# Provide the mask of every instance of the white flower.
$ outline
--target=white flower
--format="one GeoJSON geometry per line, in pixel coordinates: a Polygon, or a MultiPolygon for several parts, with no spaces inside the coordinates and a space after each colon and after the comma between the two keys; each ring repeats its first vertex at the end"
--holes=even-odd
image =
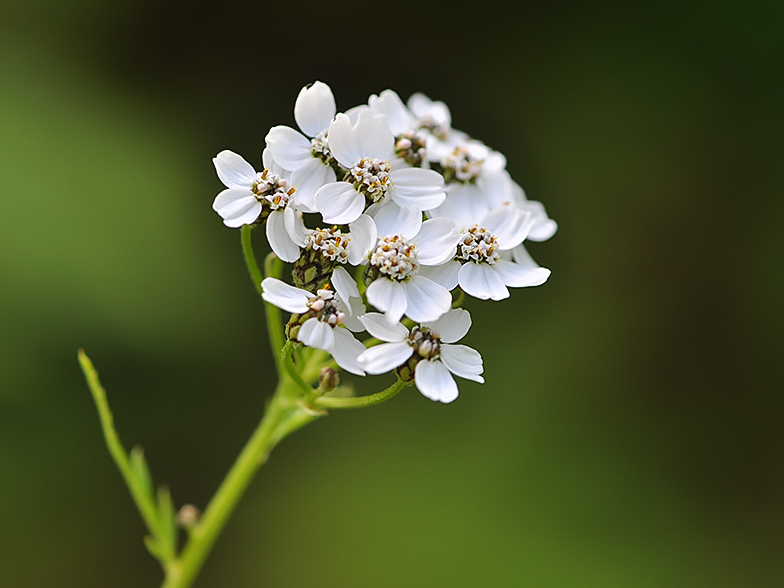
{"type": "Polygon", "coordinates": [[[422,211],[439,206],[445,198],[442,176],[435,171],[416,168],[393,169],[393,164],[398,165],[394,151],[395,141],[386,116],[373,114],[370,110],[359,110],[356,123],[352,125],[350,118],[344,114],[338,114],[330,126],[328,134],[332,156],[344,167],[348,169],[347,180],[326,184],[316,192],[315,202],[326,223],[343,224],[354,222],[366,209],[366,205],[371,204],[366,213],[374,218],[380,234],[398,233],[411,237],[418,231],[422,218],[422,211]]]}
{"type": "Polygon", "coordinates": [[[261,284],[263,292],[262,296],[264,300],[288,312],[309,316],[299,328],[297,339],[307,346],[326,351],[332,355],[338,365],[345,370],[358,375],[365,375],[356,358],[365,350],[364,345],[360,342],[345,328],[341,327],[350,309],[342,298],[330,290],[320,290],[315,294],[294,287],[274,278],[265,278],[261,284]]]}
{"type": "Polygon", "coordinates": [[[399,235],[382,237],[370,255],[367,274],[371,281],[366,292],[368,302],[386,314],[390,322],[397,322],[404,314],[417,322],[434,320],[449,310],[452,300],[448,289],[419,273],[420,266],[439,266],[454,257],[459,236],[451,220],[443,218],[437,218],[423,222],[420,230],[411,240],[399,235]]]}
{"type": "Polygon", "coordinates": [[[511,261],[512,254],[504,257],[504,252],[515,250],[522,245],[534,222],[533,214],[508,204],[493,210],[483,217],[480,223],[462,227],[455,258],[439,266],[423,269],[422,274],[450,290],[459,285],[468,294],[477,298],[499,300],[509,297],[508,287],[521,287],[541,285],[550,276],[550,270],[539,267],[525,252],[526,259],[520,254],[521,262],[511,261]]]}
{"type": "Polygon", "coordinates": [[[266,233],[272,249],[283,261],[292,262],[299,258],[298,234],[305,229],[301,219],[294,209],[295,189],[290,187],[287,173],[274,164],[265,150],[263,157],[265,168],[262,172],[257,172],[249,163],[236,153],[224,149],[213,160],[218,176],[227,189],[218,194],[213,203],[213,208],[224,220],[225,225],[232,228],[237,228],[245,224],[254,224],[266,211],[266,233]]]}
{"type": "Polygon", "coordinates": [[[394,91],[385,89],[379,96],[373,95],[369,98],[368,104],[371,111],[376,114],[384,114],[388,119],[391,130],[395,137],[395,156],[413,167],[429,167],[426,152],[426,147],[428,139],[428,132],[420,130],[419,122],[394,91]]]}
{"type": "Polygon", "coordinates": [[[553,220],[549,218],[542,203],[537,201],[528,200],[522,187],[513,182],[513,201],[518,208],[528,211],[533,215],[534,221],[530,232],[527,238],[529,240],[538,242],[547,240],[554,235],[557,229],[557,223],[553,220]]]}
{"type": "Polygon", "coordinates": [[[452,309],[434,322],[426,322],[410,331],[400,323],[389,323],[384,316],[377,313],[369,313],[360,318],[370,335],[387,342],[370,348],[360,354],[358,360],[368,374],[381,374],[404,365],[413,358],[416,362],[414,370],[414,381],[420,392],[429,399],[446,403],[452,402],[458,395],[457,386],[451,374],[482,383],[483,365],[481,355],[473,349],[463,345],[452,344],[464,337],[471,325],[470,313],[462,309],[452,309]]]}
{"type": "Polygon", "coordinates": [[[278,126],[271,128],[265,140],[273,158],[278,165],[292,173],[292,181],[299,193],[298,205],[307,212],[316,212],[315,195],[320,186],[336,181],[335,171],[332,166],[334,162],[329,149],[327,130],[336,113],[335,101],[330,87],[318,81],[309,87],[303,87],[296,101],[294,112],[296,122],[305,135],[287,126],[278,126]]]}

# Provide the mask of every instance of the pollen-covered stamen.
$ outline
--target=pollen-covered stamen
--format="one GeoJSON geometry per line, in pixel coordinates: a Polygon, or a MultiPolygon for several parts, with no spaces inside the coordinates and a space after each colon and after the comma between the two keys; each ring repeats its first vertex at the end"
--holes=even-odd
{"type": "Polygon", "coordinates": [[[286,208],[296,191],[294,187],[289,187],[287,181],[274,174],[266,168],[261,172],[257,174],[257,178],[251,188],[258,201],[268,210],[273,211],[286,208]]]}
{"type": "Polygon", "coordinates": [[[368,269],[371,280],[381,276],[399,281],[404,281],[419,270],[419,262],[415,244],[410,244],[403,236],[396,235],[382,238],[371,255],[368,269]]]}
{"type": "Polygon", "coordinates": [[[426,155],[425,148],[426,144],[424,138],[414,132],[411,132],[398,135],[395,145],[395,153],[397,157],[402,159],[411,166],[420,167],[426,155]]]}
{"type": "Polygon", "coordinates": [[[306,247],[319,252],[326,258],[333,262],[344,264],[347,263],[347,246],[350,241],[350,237],[342,233],[340,229],[323,229],[317,228],[306,238],[306,247]]]}
{"type": "Polygon", "coordinates": [[[334,159],[329,148],[329,145],[326,131],[322,131],[311,140],[311,152],[314,157],[321,160],[328,165],[333,165],[334,159]]]}
{"type": "Polygon", "coordinates": [[[461,230],[461,238],[458,244],[457,252],[455,259],[462,262],[487,263],[494,266],[500,258],[497,238],[484,227],[480,228],[478,224],[461,230]]]}
{"type": "Polygon", "coordinates": [[[309,309],[308,316],[313,317],[334,327],[343,323],[345,319],[345,314],[338,309],[338,302],[331,290],[325,289],[317,290],[316,296],[308,300],[307,305],[309,309]]]}
{"type": "Polygon", "coordinates": [[[444,177],[447,182],[454,181],[465,183],[469,183],[475,181],[481,171],[484,160],[474,158],[465,148],[457,147],[451,154],[443,158],[441,162],[444,172],[444,177]]]}
{"type": "Polygon", "coordinates": [[[356,189],[364,194],[369,201],[376,202],[382,200],[390,186],[389,174],[391,169],[389,162],[373,158],[362,158],[361,161],[349,170],[349,175],[353,180],[354,185],[356,189]]]}
{"type": "Polygon", "coordinates": [[[427,327],[421,326],[414,326],[411,331],[406,340],[409,345],[414,348],[415,353],[419,358],[429,360],[437,359],[440,354],[441,339],[439,335],[427,327]]]}

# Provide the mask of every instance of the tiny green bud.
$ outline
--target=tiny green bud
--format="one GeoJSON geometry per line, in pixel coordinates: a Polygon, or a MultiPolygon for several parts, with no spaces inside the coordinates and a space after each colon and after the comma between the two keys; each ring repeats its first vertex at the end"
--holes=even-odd
{"type": "Polygon", "coordinates": [[[339,385],[340,381],[339,375],[337,371],[328,367],[323,367],[319,376],[319,387],[324,393],[334,390],[339,385]]]}

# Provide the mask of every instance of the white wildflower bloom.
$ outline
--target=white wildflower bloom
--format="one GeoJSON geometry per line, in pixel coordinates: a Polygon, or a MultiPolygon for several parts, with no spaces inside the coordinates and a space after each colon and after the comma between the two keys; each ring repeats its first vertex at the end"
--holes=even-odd
{"type": "Polygon", "coordinates": [[[327,137],[327,130],[336,113],[335,100],[330,88],[324,83],[318,81],[309,87],[303,87],[296,101],[294,111],[296,123],[305,135],[287,126],[278,126],[271,128],[265,140],[273,158],[278,165],[292,173],[292,181],[299,193],[298,206],[307,212],[316,212],[315,195],[318,189],[325,184],[335,182],[336,177],[327,137]]]}
{"type": "Polygon", "coordinates": [[[323,185],[316,194],[314,202],[326,223],[343,224],[353,222],[365,211],[374,218],[380,233],[387,234],[397,232],[412,237],[419,229],[423,211],[439,206],[444,201],[443,177],[435,171],[416,168],[397,169],[398,161],[394,153],[395,140],[386,116],[373,114],[370,110],[360,110],[354,125],[346,114],[338,114],[330,126],[328,133],[332,155],[340,165],[348,170],[346,181],[340,181],[323,185]]]}
{"type": "Polygon", "coordinates": [[[301,217],[294,211],[295,189],[290,187],[289,174],[274,164],[266,151],[263,155],[265,169],[258,173],[244,158],[228,150],[223,150],[213,160],[218,176],[227,188],[214,199],[213,208],[224,220],[224,224],[232,228],[237,228],[245,224],[253,224],[266,212],[266,234],[272,248],[278,257],[289,262],[295,261],[299,256],[298,233],[304,229],[301,217]]]}
{"type": "Polygon", "coordinates": [[[386,342],[370,348],[360,354],[358,361],[368,374],[381,374],[402,366],[413,360],[415,364],[414,371],[414,383],[421,393],[431,400],[449,403],[457,398],[458,390],[452,374],[483,384],[483,362],[480,354],[471,347],[453,344],[464,337],[471,325],[470,313],[462,309],[451,309],[437,320],[416,326],[410,331],[399,322],[389,323],[382,314],[369,313],[360,318],[370,335],[386,342]]]}
{"type": "Polygon", "coordinates": [[[421,266],[438,266],[453,258],[456,252],[459,235],[450,219],[438,218],[423,222],[420,230],[411,240],[399,235],[381,237],[369,257],[367,274],[371,281],[366,292],[368,302],[386,314],[390,322],[397,322],[404,314],[418,322],[434,320],[449,310],[452,300],[449,290],[420,273],[421,266]]]}
{"type": "Polygon", "coordinates": [[[263,292],[262,296],[264,300],[286,311],[308,317],[301,325],[297,334],[297,340],[310,347],[323,350],[331,354],[339,366],[347,371],[359,375],[365,375],[356,358],[365,350],[364,345],[360,342],[345,328],[341,327],[346,319],[347,306],[340,296],[331,290],[322,289],[315,294],[292,286],[274,278],[265,278],[261,284],[263,292]]]}
{"type": "Polygon", "coordinates": [[[511,260],[512,255],[503,256],[503,252],[511,251],[521,245],[533,226],[533,214],[508,203],[489,212],[479,223],[462,227],[455,258],[439,266],[423,269],[422,274],[450,290],[459,285],[467,294],[480,299],[500,300],[509,297],[508,287],[522,287],[542,285],[550,275],[550,270],[539,267],[531,260],[522,264],[511,260]]]}

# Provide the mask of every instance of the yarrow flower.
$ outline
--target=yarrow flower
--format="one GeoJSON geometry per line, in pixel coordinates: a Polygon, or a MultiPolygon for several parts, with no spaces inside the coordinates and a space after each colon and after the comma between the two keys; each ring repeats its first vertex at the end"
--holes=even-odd
{"type": "Polygon", "coordinates": [[[483,300],[501,300],[510,296],[510,288],[537,286],[547,281],[551,270],[538,266],[526,249],[526,241],[547,241],[558,229],[540,202],[530,200],[506,170],[506,156],[452,126],[450,108],[421,94],[413,94],[406,103],[391,89],[369,97],[368,102],[339,113],[330,87],[320,81],[301,89],[293,107],[298,130],[280,124],[267,133],[261,172],[232,151],[222,151],[213,159],[218,176],[226,188],[216,196],[213,206],[228,227],[242,228],[246,259],[253,261],[249,238],[251,229],[264,223],[267,240],[276,257],[290,264],[294,286],[280,280],[282,264],[266,263],[272,274],[261,282],[263,300],[293,314],[285,327],[287,362],[312,377],[323,368],[331,377],[312,394],[324,394],[339,386],[333,363],[316,365],[323,355],[293,350],[301,345],[329,353],[338,367],[357,376],[395,371],[399,386],[413,382],[425,397],[447,404],[459,395],[453,375],[483,383],[482,358],[476,350],[455,343],[466,334],[472,322],[468,312],[457,307],[465,294],[483,300]],[[355,337],[366,330],[382,344],[355,337]]]}
{"type": "Polygon", "coordinates": [[[264,300],[286,311],[300,315],[296,333],[292,335],[305,345],[331,353],[338,365],[345,370],[358,375],[365,375],[356,358],[366,349],[346,328],[340,328],[351,313],[350,307],[344,300],[329,289],[321,289],[315,294],[294,287],[274,278],[265,278],[261,285],[263,291],[262,296],[264,300]]]}
{"type": "Polygon", "coordinates": [[[367,314],[360,318],[368,332],[385,343],[369,348],[359,356],[358,361],[368,374],[379,374],[398,369],[403,377],[413,377],[416,386],[423,395],[432,400],[448,404],[458,397],[458,388],[451,374],[482,383],[483,362],[480,354],[470,347],[453,344],[465,336],[471,325],[470,313],[462,309],[452,309],[435,321],[424,323],[409,330],[400,323],[391,323],[382,315],[375,313],[367,314]]]}

